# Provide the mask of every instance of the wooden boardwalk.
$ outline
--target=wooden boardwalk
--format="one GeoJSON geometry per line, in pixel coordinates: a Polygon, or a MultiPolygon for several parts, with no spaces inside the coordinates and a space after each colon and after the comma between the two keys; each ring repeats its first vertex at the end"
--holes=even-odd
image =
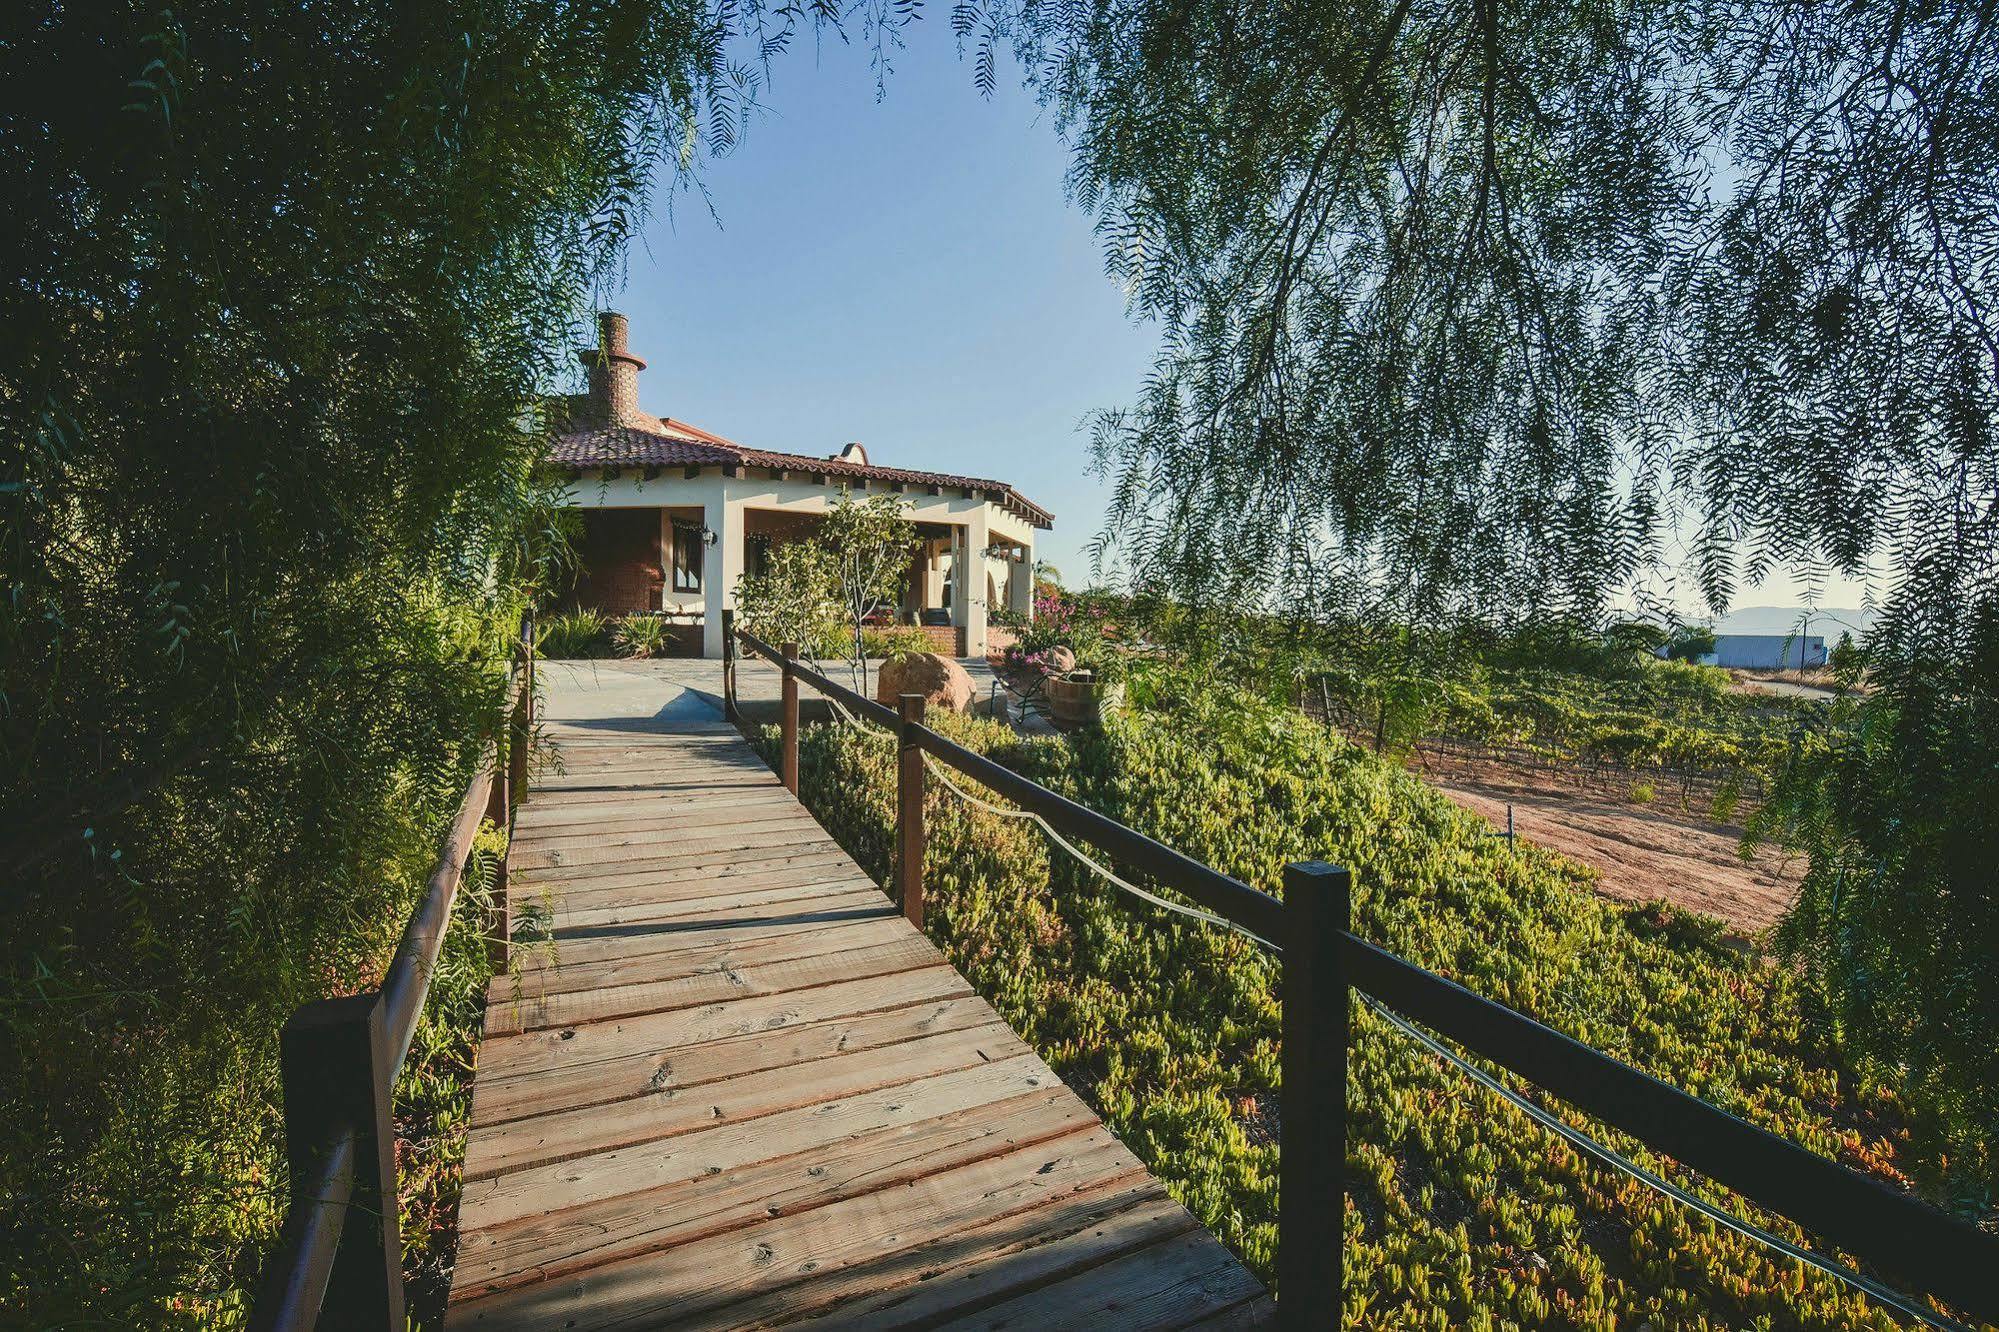
{"type": "Polygon", "coordinates": [[[510,861],[515,915],[548,914],[553,950],[516,948],[516,972],[493,982],[475,1086],[449,1325],[454,1328],[731,1328],[807,1322],[823,1327],[1170,1328],[1260,1326],[1272,1317],[1264,1290],[1017,1037],[827,835],[731,727],[675,709],[676,719],[550,722],[566,770],[537,780],[522,807],[510,861]]]}

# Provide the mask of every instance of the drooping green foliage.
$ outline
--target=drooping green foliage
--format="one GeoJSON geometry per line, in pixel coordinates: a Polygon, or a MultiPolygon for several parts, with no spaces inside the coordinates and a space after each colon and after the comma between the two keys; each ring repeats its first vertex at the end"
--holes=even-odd
{"type": "Polygon", "coordinates": [[[1468,619],[1510,626],[1559,613],[1591,622],[1633,584],[1649,592],[1684,574],[1713,610],[1774,569],[1881,575],[1887,592],[1866,649],[1870,687],[1850,749],[1800,765],[1779,836],[1813,857],[1809,886],[1788,937],[1856,1045],[1888,1070],[1906,1067],[1940,1134],[1962,1145],[1999,1143],[1999,1081],[1988,1053],[1999,1040],[1999,889],[1995,889],[1993,626],[1999,610],[1999,30],[1984,6],[1642,0],[1621,6],[1414,0],[1304,5],[1158,0],[1075,6],[1027,0],[959,0],[956,19],[985,80],[1010,44],[1076,145],[1072,187],[1098,217],[1109,271],[1168,336],[1137,401],[1097,419],[1097,456],[1116,482],[1105,541],[1139,583],[1210,605],[1266,604],[1422,627],[1468,619]]]}
{"type": "MultiPolygon", "coordinates": [[[[1254,885],[1277,891],[1285,861],[1325,857],[1355,867],[1357,932],[1821,1153],[1900,1186],[1906,1164],[1898,1103],[1811,1033],[1796,976],[1720,945],[1702,924],[1656,908],[1621,909],[1594,898],[1587,870],[1526,845],[1516,853],[1414,777],[1284,708],[1180,680],[1171,709],[1141,708],[1071,737],[1029,741],[988,722],[934,719],[952,737],[1059,791],[1254,885]]],[[[1659,1327],[1884,1328],[1896,1324],[1857,1295],[1590,1163],[1363,1012],[1356,1017],[1349,1063],[1347,1317],[1367,1327],[1659,1327]]],[[[1025,824],[973,810],[932,779],[925,799],[927,926],[967,976],[1197,1215],[1266,1278],[1273,1274],[1280,1137],[1301,1128],[1284,1120],[1279,1063],[1281,970],[1242,937],[1191,924],[1115,892],[1025,824]]],[[[887,876],[895,814],[894,744],[888,737],[833,724],[804,732],[801,791],[818,818],[878,879],[887,876]]],[[[1688,1185],[1733,1209],[1745,1204],[1691,1179],[1688,1185]]],[[[1609,1132],[1556,1105],[1549,1107],[1592,1134],[1609,1132]]]]}
{"type": "Polygon", "coordinates": [[[733,139],[756,77],[725,54],[733,36],[764,38],[767,55],[825,6],[712,8],[685,0],[417,0],[291,5],[18,4],[0,20],[0,188],[8,202],[0,324],[0,967],[0,1307],[34,1325],[232,1323],[282,1199],[274,1067],[278,1026],[298,1001],[368,983],[386,952],[499,701],[501,653],[515,610],[541,586],[559,530],[542,477],[538,398],[567,354],[574,318],[615,268],[656,168],[676,176],[733,139]]]}

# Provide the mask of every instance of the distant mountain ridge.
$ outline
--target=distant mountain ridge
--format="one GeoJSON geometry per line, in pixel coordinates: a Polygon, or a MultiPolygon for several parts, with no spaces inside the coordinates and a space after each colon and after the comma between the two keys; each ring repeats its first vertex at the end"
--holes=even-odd
{"type": "Polygon", "coordinates": [[[1782,606],[1757,606],[1739,608],[1717,618],[1714,625],[1715,632],[1723,634],[1788,635],[1799,631],[1808,618],[1810,634],[1835,641],[1841,632],[1851,631],[1857,635],[1872,626],[1876,612],[1857,608],[1782,606]]]}

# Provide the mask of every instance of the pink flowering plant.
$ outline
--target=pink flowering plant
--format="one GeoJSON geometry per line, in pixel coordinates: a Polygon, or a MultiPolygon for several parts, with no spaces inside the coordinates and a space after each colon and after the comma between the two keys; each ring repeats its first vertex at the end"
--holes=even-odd
{"type": "Polygon", "coordinates": [[[1124,657],[1116,644],[1107,606],[1101,598],[1053,590],[1037,593],[1031,620],[1014,617],[1008,625],[1016,631],[1016,642],[1006,649],[1003,660],[1010,666],[1052,676],[1058,673],[1054,657],[1056,647],[1068,647],[1077,659],[1075,669],[1092,671],[1102,678],[1120,678],[1124,657]]]}

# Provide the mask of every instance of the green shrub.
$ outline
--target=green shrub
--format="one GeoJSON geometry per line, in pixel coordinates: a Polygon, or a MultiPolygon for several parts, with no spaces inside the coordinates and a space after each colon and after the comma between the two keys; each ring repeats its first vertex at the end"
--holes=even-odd
{"type": "Polygon", "coordinates": [[[895,660],[930,653],[933,649],[930,639],[919,629],[909,625],[864,629],[863,638],[863,650],[870,659],[895,660]]]}
{"type": "Polygon", "coordinates": [[[651,658],[663,656],[671,642],[671,630],[666,620],[660,615],[648,613],[635,613],[619,618],[613,630],[613,641],[620,656],[634,658],[651,658]]]}
{"type": "Polygon", "coordinates": [[[536,644],[538,655],[554,660],[603,658],[611,655],[611,643],[605,618],[597,610],[585,608],[545,618],[537,623],[536,644]]]}
{"type": "MultiPolygon", "coordinates": [[[[1023,739],[992,723],[942,717],[939,728],[1033,778],[1250,883],[1274,891],[1286,861],[1327,858],[1354,869],[1357,932],[1818,1152],[1898,1183],[1896,1106],[1807,1037],[1795,977],[1724,949],[1674,916],[1636,925],[1596,898],[1586,870],[1526,844],[1511,853],[1484,826],[1407,774],[1289,712],[1239,700],[1216,705],[1195,689],[1174,713],[1138,712],[1069,738],[1023,739]]],[[[1783,1261],[1596,1166],[1424,1055],[1371,1014],[1357,1010],[1350,1049],[1348,1315],[1378,1326],[1759,1326],[1820,1329],[1884,1326],[1877,1310],[1832,1281],[1783,1261]]],[[[932,780],[926,800],[928,927],[952,960],[1199,1218],[1267,1279],[1275,1257],[1281,970],[1243,937],[1182,922],[1109,889],[1023,823],[972,811],[932,780]]],[[[885,736],[839,726],[808,729],[802,744],[802,791],[817,816],[870,873],[886,878],[894,813],[894,749],[885,736]]],[[[1676,1169],[1599,1125],[1562,1113],[1668,1175],[1676,1169]]]]}

